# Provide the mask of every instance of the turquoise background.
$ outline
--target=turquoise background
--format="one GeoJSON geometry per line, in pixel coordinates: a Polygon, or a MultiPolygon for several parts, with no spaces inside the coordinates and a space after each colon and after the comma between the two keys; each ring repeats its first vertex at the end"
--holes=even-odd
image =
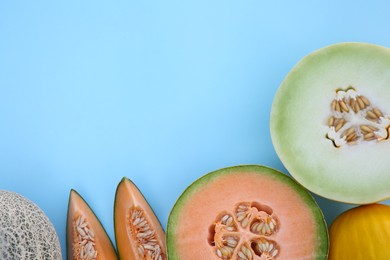
{"type": "MultiPolygon", "coordinates": [[[[35,202],[45,211],[54,224],[65,254],[65,230],[68,196],[71,188],[75,189],[89,202],[113,239],[113,203],[116,186],[124,175],[132,179],[142,191],[165,227],[169,212],[176,199],[190,183],[205,173],[224,167],[240,164],[263,164],[286,172],[272,146],[269,129],[269,116],[273,97],[280,83],[296,62],[308,53],[330,44],[347,41],[369,42],[389,47],[390,1],[318,1],[171,1],[1,1],[0,7],[0,188],[18,192],[35,202]]],[[[328,223],[351,206],[316,197],[328,223]]]]}

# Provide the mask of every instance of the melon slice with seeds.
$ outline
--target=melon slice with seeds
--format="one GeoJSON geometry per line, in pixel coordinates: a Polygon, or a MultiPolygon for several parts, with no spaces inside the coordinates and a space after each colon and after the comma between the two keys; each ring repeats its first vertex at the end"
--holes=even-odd
{"type": "Polygon", "coordinates": [[[294,260],[311,259],[326,260],[328,250],[328,239],[326,225],[321,210],[308,192],[290,177],[278,171],[263,166],[253,165],[246,165],[226,168],[207,174],[196,181],[187,188],[176,202],[169,216],[167,231],[167,242],[168,256],[170,260],[196,260],[200,259],[221,260],[272,260],[285,259],[294,260]]]}
{"type": "Polygon", "coordinates": [[[71,190],[69,200],[66,232],[67,238],[67,259],[80,260],[114,260],[118,259],[113,245],[101,223],[87,203],[75,190],[71,190]]]}
{"type": "Polygon", "coordinates": [[[271,114],[271,134],[274,147],[284,165],[292,176],[309,190],[326,198],[349,203],[366,204],[390,198],[390,176],[389,172],[390,162],[387,158],[390,147],[390,49],[370,44],[358,43],[340,43],[323,48],[303,58],[284,79],[275,96],[271,114]]]}
{"type": "Polygon", "coordinates": [[[148,203],[140,191],[132,181],[124,177],[118,185],[115,198],[114,209],[114,215],[115,235],[118,252],[120,259],[127,260],[167,260],[165,240],[165,233],[159,221],[148,203]]]}

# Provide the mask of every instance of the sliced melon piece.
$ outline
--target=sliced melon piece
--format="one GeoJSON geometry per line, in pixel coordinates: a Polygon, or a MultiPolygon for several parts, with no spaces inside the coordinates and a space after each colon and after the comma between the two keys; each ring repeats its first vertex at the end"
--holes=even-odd
{"type": "Polygon", "coordinates": [[[140,191],[132,181],[124,177],[118,185],[115,198],[114,213],[115,237],[119,255],[121,260],[145,260],[143,259],[163,260],[167,259],[165,240],[165,233],[159,221],[148,203],[140,191]]]}
{"type": "Polygon", "coordinates": [[[346,259],[362,260],[373,259],[390,259],[390,206],[381,204],[370,204],[353,208],[343,213],[335,219],[330,228],[330,245],[329,260],[346,259]]]}
{"type": "Polygon", "coordinates": [[[271,128],[272,140],[276,151],[286,168],[295,179],[311,191],[327,198],[348,203],[365,204],[383,200],[390,197],[390,161],[386,158],[390,147],[389,135],[390,117],[390,49],[369,44],[357,43],[341,43],[321,49],[303,58],[291,71],[283,81],[274,98],[271,115],[271,128]]]}
{"type": "Polygon", "coordinates": [[[263,166],[253,165],[226,168],[212,172],[197,180],[187,188],[177,201],[172,210],[169,217],[167,231],[167,240],[168,256],[170,260],[227,259],[271,259],[326,259],[328,250],[328,239],[326,225],[321,210],[308,192],[291,178],[278,171],[263,166]]]}
{"type": "Polygon", "coordinates": [[[114,260],[118,259],[113,245],[110,239],[98,218],[86,202],[73,188],[70,193],[68,209],[66,234],[67,238],[67,259],[80,260],[84,259],[95,260],[114,260]]]}

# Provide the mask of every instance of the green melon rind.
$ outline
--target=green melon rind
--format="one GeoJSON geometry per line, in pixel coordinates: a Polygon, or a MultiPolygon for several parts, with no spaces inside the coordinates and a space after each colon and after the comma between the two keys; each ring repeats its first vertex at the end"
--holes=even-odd
{"type": "Polygon", "coordinates": [[[234,174],[238,174],[239,172],[252,173],[258,174],[263,176],[266,175],[284,183],[293,189],[297,193],[310,209],[316,224],[318,237],[317,242],[317,260],[323,260],[327,258],[329,246],[328,243],[328,233],[326,223],[322,212],[314,199],[308,191],[296,181],[281,172],[266,166],[256,165],[240,165],[220,169],[209,173],[199,178],[188,187],[185,190],[178,199],[171,211],[168,220],[166,236],[168,256],[168,259],[173,260],[181,260],[177,255],[175,241],[176,225],[180,220],[180,214],[184,206],[194,193],[195,193],[206,184],[217,179],[220,175],[234,174]]]}
{"type": "Polygon", "coordinates": [[[334,92],[322,86],[345,87],[349,84],[357,84],[358,90],[370,95],[380,101],[377,105],[387,106],[385,113],[390,113],[388,102],[390,98],[390,91],[386,91],[390,83],[390,49],[372,44],[348,42],[332,45],[316,51],[308,55],[296,64],[284,80],[276,93],[272,107],[270,124],[271,136],[274,147],[279,157],[288,171],[298,182],[311,191],[326,198],[347,203],[364,204],[381,201],[390,197],[390,191],[388,185],[390,178],[388,171],[390,164],[377,154],[386,154],[389,148],[388,140],[375,147],[371,146],[364,147],[364,153],[359,152],[357,147],[343,147],[336,150],[325,137],[327,115],[323,115],[323,106],[329,107],[331,101],[334,97],[334,92]],[[347,149],[355,156],[342,157],[342,152],[347,149]],[[303,113],[305,104],[309,113],[303,113]],[[318,78],[325,82],[320,84],[318,78]]]}
{"type": "MultiPolygon", "coordinates": [[[[82,200],[85,205],[84,206],[88,207],[91,211],[104,232],[105,236],[107,236],[107,237],[111,244],[111,246],[118,257],[118,253],[115,249],[115,247],[113,243],[103,225],[100,220],[92,209],[87,202],[76,190],[72,189],[70,191],[70,195],[71,195],[72,192],[82,200]]],[[[66,250],[67,259],[71,258],[73,256],[68,256],[68,247],[72,246],[73,245],[69,245],[68,239],[66,239],[66,250]]],[[[68,232],[69,224],[67,220],[66,225],[66,238],[68,237],[68,232]]],[[[67,217],[69,213],[70,197],[72,196],[69,196],[68,202],[68,206],[67,215],[67,217]]]]}

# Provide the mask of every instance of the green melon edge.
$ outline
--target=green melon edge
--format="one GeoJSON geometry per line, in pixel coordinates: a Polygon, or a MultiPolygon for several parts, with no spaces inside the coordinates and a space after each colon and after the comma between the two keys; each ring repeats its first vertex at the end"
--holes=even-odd
{"type": "MultiPolygon", "coordinates": [[[[282,148],[284,140],[283,137],[283,130],[278,130],[284,128],[284,118],[281,111],[283,107],[286,107],[283,101],[283,96],[288,96],[289,92],[294,91],[286,87],[286,86],[297,80],[295,74],[303,67],[307,67],[318,62],[316,58],[319,54],[323,55],[327,52],[337,52],[341,55],[346,52],[349,52],[351,48],[364,50],[366,53],[371,52],[377,56],[379,52],[385,56],[390,56],[390,48],[374,44],[361,42],[341,42],[324,47],[314,51],[300,59],[293,67],[283,80],[275,95],[270,115],[270,125],[271,139],[276,152],[283,164],[295,180],[309,189],[313,193],[325,198],[335,201],[350,204],[366,204],[375,203],[390,199],[390,195],[384,197],[368,198],[366,193],[362,194],[358,191],[353,195],[355,196],[346,198],[333,197],[332,194],[326,194],[322,191],[325,189],[315,190],[310,188],[305,179],[300,179],[299,171],[292,170],[292,169],[303,168],[294,163],[294,159],[288,159],[291,158],[295,158],[295,156],[292,152],[282,148]],[[282,134],[275,134],[280,131],[282,134]]],[[[331,184],[324,183],[324,187],[331,184]]],[[[390,65],[390,58],[388,62],[390,65]]]]}
{"type": "Polygon", "coordinates": [[[268,175],[286,184],[299,194],[302,199],[311,210],[314,219],[316,223],[318,237],[317,244],[317,255],[316,259],[326,259],[328,254],[329,246],[329,240],[327,227],[323,213],[310,193],[302,186],[292,178],[279,171],[266,166],[258,165],[240,165],[220,169],[209,173],[201,177],[188,186],[175,203],[169,215],[167,227],[166,236],[168,258],[171,260],[178,260],[179,258],[175,249],[175,239],[174,235],[176,232],[176,227],[175,223],[178,223],[180,213],[184,205],[193,194],[206,183],[217,178],[221,175],[226,174],[235,174],[241,171],[256,173],[260,175],[268,175]]]}

